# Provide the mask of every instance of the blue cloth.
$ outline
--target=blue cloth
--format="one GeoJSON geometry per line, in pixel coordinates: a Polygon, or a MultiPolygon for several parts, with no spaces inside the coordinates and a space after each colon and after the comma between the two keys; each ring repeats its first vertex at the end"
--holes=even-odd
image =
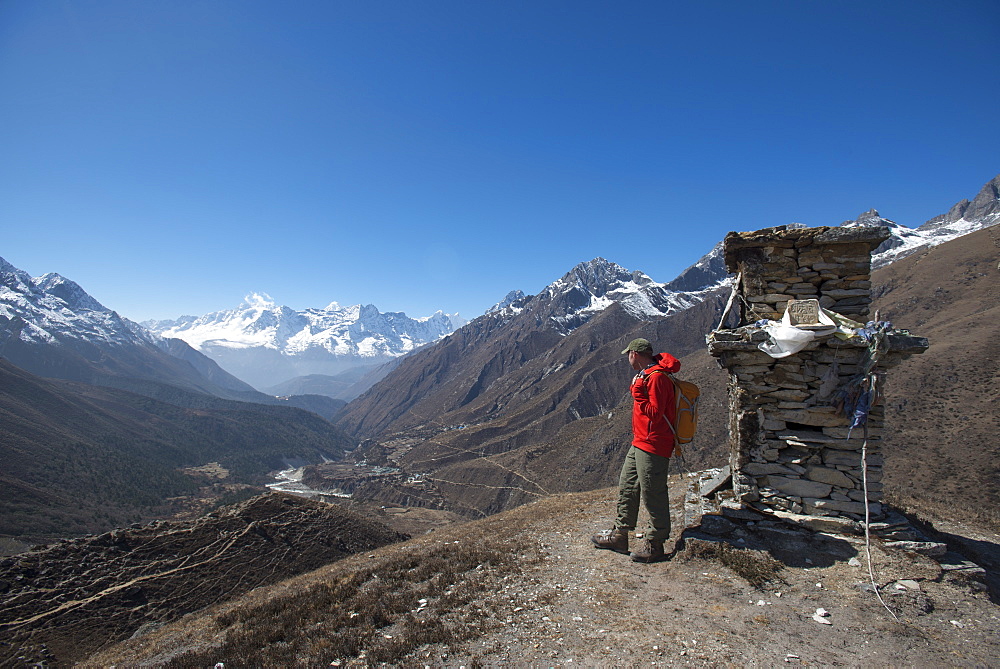
{"type": "Polygon", "coordinates": [[[871,405],[872,394],[870,390],[865,390],[860,395],[854,405],[852,415],[852,421],[850,427],[851,430],[866,423],[867,421],[871,405]]]}
{"type": "Polygon", "coordinates": [[[866,342],[870,342],[877,338],[880,334],[884,335],[893,329],[892,323],[888,321],[870,321],[862,328],[855,330],[855,334],[866,342]]]}

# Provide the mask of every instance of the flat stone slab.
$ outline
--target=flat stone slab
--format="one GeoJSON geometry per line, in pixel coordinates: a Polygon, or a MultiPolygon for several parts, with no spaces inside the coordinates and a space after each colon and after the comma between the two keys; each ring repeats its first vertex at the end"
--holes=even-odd
{"type": "Polygon", "coordinates": [[[946,544],[938,542],[901,541],[885,542],[886,547],[913,552],[933,558],[944,556],[948,551],[946,544]]]}
{"type": "Polygon", "coordinates": [[[816,516],[779,511],[773,511],[774,516],[788,523],[818,532],[824,532],[838,534],[847,534],[856,535],[863,534],[863,526],[856,521],[849,519],[836,517],[816,516]]]}
{"type": "Polygon", "coordinates": [[[773,475],[764,476],[764,485],[768,486],[788,495],[803,498],[824,498],[828,496],[832,490],[832,485],[804,479],[795,479],[783,476],[773,475]]]}
{"type": "MultiPolygon", "coordinates": [[[[865,504],[861,502],[830,500],[832,499],[818,499],[804,498],[802,503],[805,508],[812,511],[819,511],[852,513],[861,516],[865,514],[865,504]]],[[[882,510],[882,505],[877,502],[870,502],[868,505],[870,515],[879,516],[882,510]]]]}
{"type": "Polygon", "coordinates": [[[733,501],[726,501],[721,504],[719,510],[723,516],[739,520],[750,521],[756,522],[765,519],[767,516],[751,509],[743,507],[741,503],[733,501]]]}
{"type": "Polygon", "coordinates": [[[756,463],[752,462],[747,464],[742,467],[743,472],[752,476],[760,476],[778,474],[790,474],[795,472],[786,466],[776,463],[756,463]]]}
{"type": "Polygon", "coordinates": [[[970,575],[985,575],[985,569],[976,563],[969,560],[961,554],[950,551],[936,559],[944,572],[964,572],[970,575]]]}
{"type": "Polygon", "coordinates": [[[889,333],[886,338],[890,351],[896,351],[912,353],[922,353],[929,348],[929,341],[927,338],[908,335],[893,334],[889,333]]]}
{"type": "Polygon", "coordinates": [[[831,409],[819,408],[815,409],[788,409],[769,412],[769,418],[818,427],[840,427],[848,425],[848,418],[837,413],[831,409]]]}
{"type": "Polygon", "coordinates": [[[845,474],[839,470],[826,467],[811,466],[806,468],[806,476],[811,480],[832,485],[838,487],[852,489],[854,486],[854,481],[845,474]]]}
{"type": "Polygon", "coordinates": [[[724,487],[731,479],[731,470],[729,465],[725,465],[714,477],[702,483],[700,492],[703,497],[707,497],[714,494],[724,487]]]}

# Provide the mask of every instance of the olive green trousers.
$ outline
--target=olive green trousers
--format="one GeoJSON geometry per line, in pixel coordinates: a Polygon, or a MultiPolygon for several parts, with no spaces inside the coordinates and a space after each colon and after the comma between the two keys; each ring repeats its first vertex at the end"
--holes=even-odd
{"type": "Polygon", "coordinates": [[[616,527],[629,530],[635,530],[641,501],[649,516],[649,528],[644,537],[654,541],[663,541],[669,538],[671,527],[668,487],[669,458],[649,453],[631,445],[620,474],[616,527]]]}

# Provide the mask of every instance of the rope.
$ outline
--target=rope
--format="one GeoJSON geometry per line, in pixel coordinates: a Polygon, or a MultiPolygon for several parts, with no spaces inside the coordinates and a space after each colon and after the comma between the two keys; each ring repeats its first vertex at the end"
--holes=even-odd
{"type": "MultiPolygon", "coordinates": [[[[899,622],[898,616],[890,609],[881,596],[875,577],[872,559],[870,532],[870,511],[868,495],[867,456],[867,449],[869,433],[867,419],[863,426],[864,436],[861,455],[862,463],[862,474],[865,514],[865,544],[868,570],[872,587],[879,601],[895,620],[899,622]]],[[[873,373],[869,377],[869,388],[874,396],[876,378],[873,373]]]]}

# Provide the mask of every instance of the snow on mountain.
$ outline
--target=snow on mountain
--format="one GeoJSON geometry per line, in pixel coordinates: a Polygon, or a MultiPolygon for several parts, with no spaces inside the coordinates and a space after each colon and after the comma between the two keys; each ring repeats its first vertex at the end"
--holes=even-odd
{"type": "Polygon", "coordinates": [[[85,291],[78,284],[55,273],[48,273],[38,278],[33,280],[35,284],[40,290],[60,298],[68,305],[75,310],[102,311],[110,311],[85,291]]]}
{"type": "Polygon", "coordinates": [[[929,237],[918,229],[908,228],[881,216],[877,210],[872,209],[863,213],[855,220],[842,222],[841,227],[881,226],[889,228],[890,237],[874,250],[872,256],[872,267],[876,268],[889,264],[893,261],[910,254],[918,249],[928,245],[929,237]]]}
{"type": "MultiPolygon", "coordinates": [[[[918,251],[1000,223],[1000,174],[984,186],[973,201],[963,200],[953,206],[948,213],[933,218],[916,228],[909,228],[881,216],[877,210],[873,209],[863,213],[854,220],[841,223],[845,227],[868,226],[884,226],[889,228],[891,237],[874,250],[872,261],[872,269],[884,266],[918,251]]],[[[685,270],[673,280],[663,285],[666,290],[684,292],[697,303],[699,294],[705,294],[727,283],[729,279],[723,256],[723,242],[719,242],[711,251],[685,270]]],[[[807,227],[799,223],[791,223],[785,227],[807,227]]]]}
{"type": "Polygon", "coordinates": [[[127,321],[102,305],[74,282],[52,273],[35,278],[0,258],[0,328],[0,354],[10,338],[16,338],[28,343],[41,343],[54,344],[62,340],[82,340],[116,346],[134,344],[141,338],[132,329],[127,321]]]}
{"type": "Polygon", "coordinates": [[[367,367],[380,364],[444,337],[466,323],[457,314],[451,315],[439,311],[429,317],[411,318],[400,312],[381,312],[373,305],[342,306],[334,302],[323,308],[298,311],[276,303],[268,295],[255,293],[247,296],[237,308],[215,312],[199,317],[186,316],[173,321],[147,321],[142,325],[163,336],[181,339],[214,359],[231,373],[257,387],[270,387],[297,376],[316,374],[337,374],[353,367],[367,367]]]}
{"type": "Polygon", "coordinates": [[[512,290],[498,303],[487,309],[485,313],[487,314],[501,311],[526,297],[527,297],[523,291],[519,290],[512,290]]]}
{"type": "Polygon", "coordinates": [[[104,306],[73,281],[53,272],[34,278],[0,258],[0,355],[21,368],[35,374],[104,385],[123,384],[134,391],[148,381],[219,396],[245,398],[253,389],[222,371],[216,364],[184,343],[159,337],[104,306]]]}
{"type": "Polygon", "coordinates": [[[913,230],[882,217],[874,208],[864,213],[853,221],[846,221],[841,225],[849,227],[864,225],[888,227],[892,236],[875,250],[872,262],[873,268],[881,267],[914,253],[952,240],[962,236],[1000,223],[1000,174],[984,185],[972,202],[964,199],[957,203],[945,214],[933,218],[913,230]]]}
{"type": "Polygon", "coordinates": [[[670,290],[690,292],[699,291],[709,287],[714,287],[727,276],[724,255],[724,242],[720,241],[713,247],[711,251],[683,271],[673,280],[663,285],[670,290]]]}
{"type": "Polygon", "coordinates": [[[577,265],[561,278],[550,284],[536,296],[525,296],[520,291],[512,292],[500,303],[488,311],[486,316],[508,319],[533,306],[545,305],[543,310],[547,317],[562,334],[568,334],[611,305],[617,303],[630,314],[643,321],[657,318],[688,308],[697,302],[684,293],[667,289],[664,284],[657,283],[641,271],[631,271],[601,257],[577,265]]]}
{"type": "MultiPolygon", "coordinates": [[[[873,254],[872,263],[873,268],[878,268],[922,250],[944,243],[965,235],[1000,223],[1000,198],[996,198],[997,207],[995,211],[968,218],[960,213],[957,218],[949,218],[948,214],[936,218],[914,229],[908,228],[883,217],[874,209],[864,213],[857,220],[843,223],[844,227],[854,227],[864,225],[888,227],[892,236],[878,247],[873,254]]],[[[950,211],[955,212],[962,202],[950,211]]]]}
{"type": "Polygon", "coordinates": [[[660,317],[688,308],[694,304],[682,292],[669,290],[665,285],[656,282],[641,271],[631,271],[603,258],[597,258],[591,261],[579,264],[560,279],[548,286],[543,293],[569,297],[579,305],[571,315],[590,314],[602,311],[615,302],[619,303],[625,310],[637,318],[643,320],[660,317]]]}

